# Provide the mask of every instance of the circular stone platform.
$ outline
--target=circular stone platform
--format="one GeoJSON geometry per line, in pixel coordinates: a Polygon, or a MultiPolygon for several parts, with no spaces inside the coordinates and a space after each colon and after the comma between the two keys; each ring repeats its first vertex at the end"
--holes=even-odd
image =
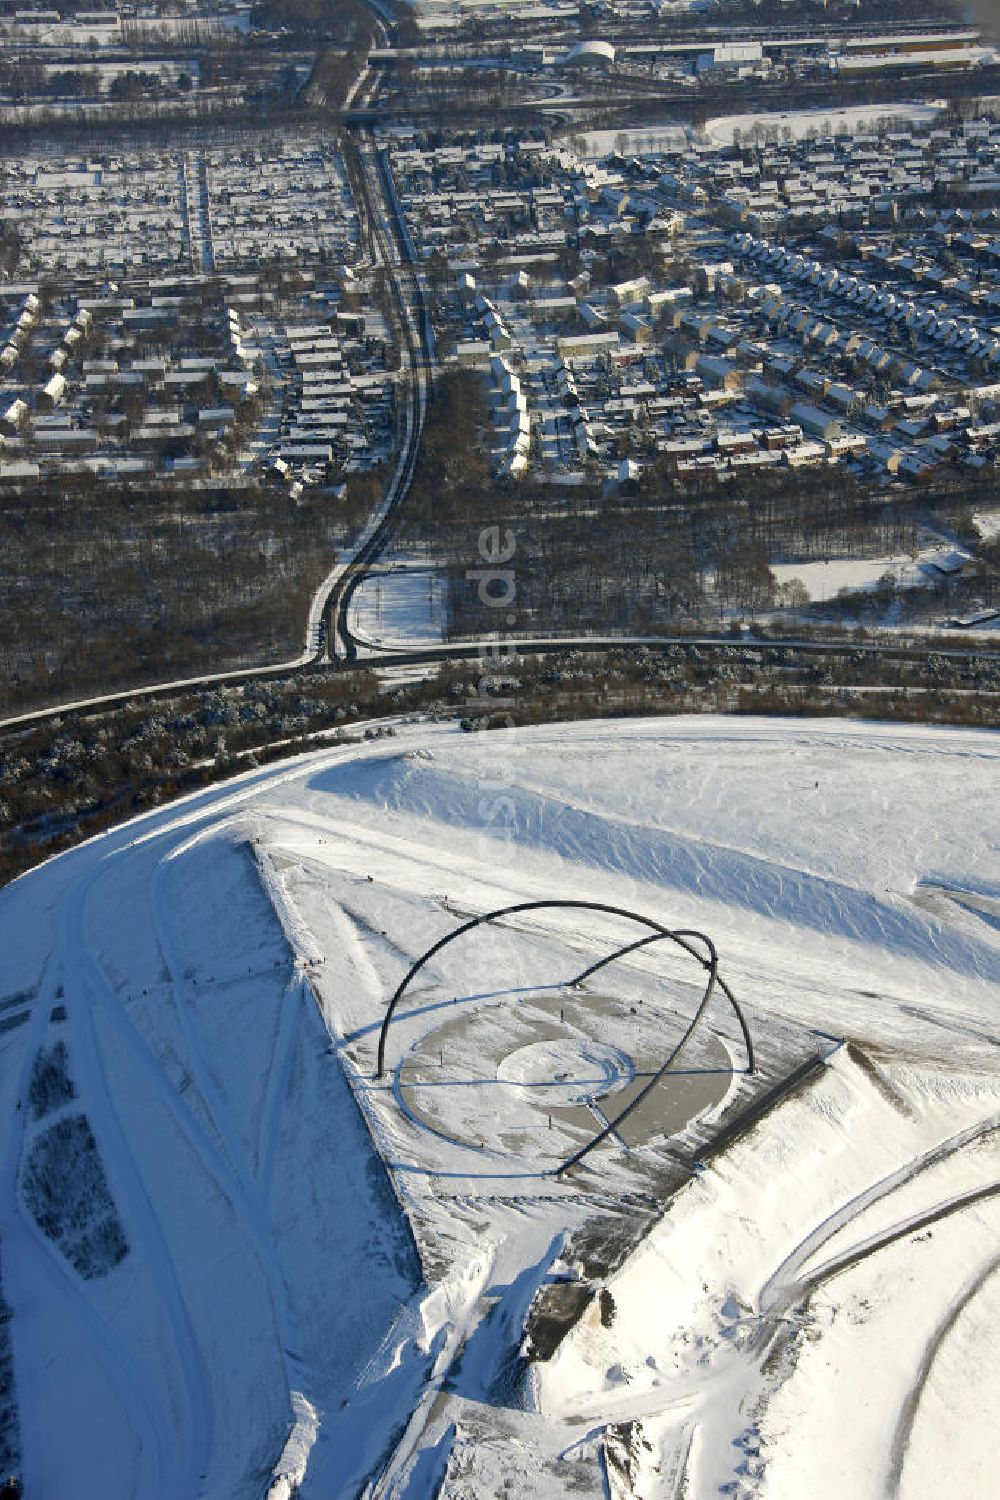
{"type": "MultiPolygon", "coordinates": [[[[550,1167],[584,1143],[606,1118],[613,1118],[643,1091],[686,1027],[690,991],[665,997],[662,977],[637,975],[633,982],[648,989],[625,996],[557,987],[492,995],[484,1000],[429,1007],[411,1018],[421,1030],[396,1066],[395,1086],[399,1102],[412,1123],[456,1145],[489,1150],[517,1161],[550,1167]]],[[[693,1037],[674,1067],[616,1131],[617,1149],[631,1149],[666,1139],[721,1102],[732,1082],[732,1060],[721,1035],[704,1029],[693,1037]]]]}
{"type": "Polygon", "coordinates": [[[594,1040],[569,1036],[562,1036],[525,1045],[503,1057],[496,1067],[496,1076],[522,1099],[545,1109],[584,1104],[615,1092],[629,1084],[635,1076],[635,1067],[630,1057],[622,1050],[594,1040]]]}

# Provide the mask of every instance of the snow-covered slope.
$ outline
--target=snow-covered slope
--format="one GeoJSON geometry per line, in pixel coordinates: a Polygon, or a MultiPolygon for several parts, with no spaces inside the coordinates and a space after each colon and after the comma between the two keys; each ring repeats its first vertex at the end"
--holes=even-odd
{"type": "Polygon", "coordinates": [[[1000,1295],[993,1273],[1000,1216],[1000,868],[996,795],[1000,740],[977,732],[708,719],[568,725],[504,735],[411,724],[395,738],[303,757],[153,814],[51,862],[0,894],[0,1278],[15,1387],[2,1438],[32,1497],[196,1497],[555,1494],[784,1496],[973,1493],[984,1480],[1000,1384],[982,1350],[996,1340],[1000,1295]],[[551,910],[518,914],[447,946],[416,978],[386,1039],[386,1074],[376,1077],[378,1031],[390,995],[426,946],[489,909],[556,896],[631,908],[672,927],[708,931],[750,1024],[762,1071],[749,1078],[735,1016],[722,1002],[650,1100],[571,1174],[552,1171],[642,1086],[679,1035],[703,987],[691,960],[648,946],[575,988],[567,981],[637,932],[620,918],[551,910]],[[798,1066],[800,1081],[713,1155],[711,1138],[798,1066]]]}

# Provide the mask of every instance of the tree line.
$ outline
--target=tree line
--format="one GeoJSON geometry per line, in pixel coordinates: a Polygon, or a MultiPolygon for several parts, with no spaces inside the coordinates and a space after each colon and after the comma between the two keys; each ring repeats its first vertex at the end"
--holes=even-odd
{"type": "Polygon", "coordinates": [[[663,629],[711,624],[728,614],[804,608],[810,602],[803,584],[779,584],[774,565],[906,556],[919,550],[929,524],[975,546],[976,562],[923,597],[957,614],[977,600],[994,598],[999,574],[977,537],[970,514],[989,489],[989,480],[975,477],[936,487],[871,491],[839,468],[785,470],[726,481],[680,482],[668,461],[653,454],[639,480],[622,487],[606,483],[601,465],[580,485],[557,485],[534,473],[518,484],[495,475],[487,447],[494,438],[485,380],[476,374],[452,370],[437,383],[413,487],[403,510],[402,535],[408,547],[421,549],[448,575],[448,627],[457,638],[486,629],[477,591],[465,574],[476,565],[476,539],[482,527],[498,525],[516,532],[519,624],[533,631],[663,629]]]}

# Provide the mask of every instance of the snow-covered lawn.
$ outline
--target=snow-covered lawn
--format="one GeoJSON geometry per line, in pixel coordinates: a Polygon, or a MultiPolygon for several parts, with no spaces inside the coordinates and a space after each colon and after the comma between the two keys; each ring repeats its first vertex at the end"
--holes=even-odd
{"type": "Polygon", "coordinates": [[[796,111],[776,111],[715,117],[705,122],[704,134],[714,144],[724,146],[732,144],[737,132],[743,140],[751,139],[755,130],[776,132],[783,137],[786,130],[796,139],[803,139],[813,130],[824,136],[831,132],[852,131],[864,134],[874,133],[880,121],[909,123],[926,125],[937,117],[945,107],[944,102],[921,103],[900,101],[889,104],[875,104],[832,109],[819,108],[796,111]]]}
{"type": "Polygon", "coordinates": [[[973,515],[973,521],[981,537],[986,541],[995,540],[1000,534],[1000,509],[993,509],[979,511],[973,515]]]}
{"type": "Polygon", "coordinates": [[[402,561],[391,569],[368,576],[353,596],[349,623],[352,631],[362,642],[371,642],[386,646],[407,646],[440,642],[443,638],[447,617],[447,581],[425,564],[402,561]]]}
{"type": "Polygon", "coordinates": [[[840,559],[810,562],[778,563],[771,567],[780,585],[797,577],[804,585],[813,601],[831,600],[842,590],[859,591],[872,589],[885,574],[891,574],[899,588],[919,587],[958,567],[968,554],[954,547],[937,545],[921,549],[915,557],[908,554],[891,554],[867,559],[840,559]]]}
{"type": "Polygon", "coordinates": [[[934,120],[945,107],[943,102],[904,102],[899,103],[826,109],[821,108],[792,111],[768,111],[712,117],[699,130],[680,123],[661,123],[581,132],[584,157],[599,159],[619,149],[631,152],[675,149],[691,139],[707,140],[715,146],[730,146],[737,136],[744,141],[773,132],[783,137],[786,131],[799,141],[813,131],[823,135],[833,132],[875,133],[880,123],[906,122],[925,125],[934,120]]]}
{"type": "Polygon", "coordinates": [[[866,1497],[987,1493],[1000,1382],[995,1370],[1000,1164],[1000,826],[996,735],[869,724],[704,718],[589,723],[466,736],[450,725],[401,725],[397,738],[306,755],[173,805],[57,858],[0,893],[0,1180],[0,1271],[10,1322],[25,1492],[36,1497],[323,1497],[661,1496],[866,1497]],[[765,1077],[748,1079],[733,1013],[722,1002],[652,1100],[572,1174],[550,1173],[657,1066],[702,992],[698,967],[651,945],[573,989],[566,981],[637,932],[619,918],[550,910],[518,914],[449,945],[417,975],[387,1036],[385,1076],[375,1076],[379,1028],[389,997],[423,949],[481,912],[556,896],[626,907],[715,939],[723,974],[746,1011],[765,1077]],[[749,1130],[693,1170],[683,1163],[762,1088],[810,1057],[819,1062],[749,1130]],[[38,1170],[41,1137],[74,1139],[95,1191],[91,1213],[38,1170]],[[520,1359],[530,1310],[574,1302],[580,1317],[546,1359],[520,1359]]]}
{"type": "Polygon", "coordinates": [[[663,125],[652,124],[624,129],[609,129],[589,131],[582,133],[584,144],[582,155],[587,158],[600,159],[622,148],[622,137],[626,137],[625,152],[655,152],[684,147],[691,135],[690,128],[681,124],[663,125]]]}

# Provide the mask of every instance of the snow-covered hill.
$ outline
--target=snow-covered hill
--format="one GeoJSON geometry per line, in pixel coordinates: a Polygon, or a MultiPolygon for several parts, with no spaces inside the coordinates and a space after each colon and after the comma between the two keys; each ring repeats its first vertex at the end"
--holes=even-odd
{"type": "Polygon", "coordinates": [[[962,731],[704,718],[576,725],[470,736],[437,724],[295,760],[170,807],[58,858],[0,894],[0,1315],[0,1369],[13,1368],[13,1401],[0,1402],[0,1452],[40,1500],[146,1497],[371,1496],[861,1496],[987,1493],[1000,1386],[990,1355],[1000,1325],[1000,881],[997,737],[962,731]],[[557,897],[610,904],[713,937],[723,975],[746,1012],[760,1067],[750,1078],[734,1014],[720,995],[669,1077],[577,1170],[553,1171],[643,1086],[682,1032],[704,985],[690,958],[648,945],[573,988],[569,980],[637,934],[623,919],[564,909],[517,913],[447,946],[415,978],[386,1037],[385,1076],[375,1076],[380,1021],[411,961],[463,922],[497,907],[557,897]]]}

